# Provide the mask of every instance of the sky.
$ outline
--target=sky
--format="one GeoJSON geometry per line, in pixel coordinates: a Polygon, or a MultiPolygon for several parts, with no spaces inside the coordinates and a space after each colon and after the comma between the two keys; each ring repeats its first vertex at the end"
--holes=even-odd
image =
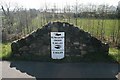
{"type": "MultiPolygon", "coordinates": [[[[45,6],[45,4],[50,7],[53,7],[56,3],[56,7],[61,8],[65,5],[67,4],[68,5],[75,5],[76,4],[76,0],[0,0],[0,1],[3,5],[3,3],[8,3],[6,4],[11,3],[9,4],[13,7],[17,5],[19,6],[23,6],[25,8],[29,9],[30,8],[34,8],[38,9],[46,7],[45,6]]],[[[120,1],[120,0],[77,0],[77,2],[81,4],[81,3],[86,4],[90,3],[95,4],[107,4],[117,6],[119,1],[120,1]]]]}

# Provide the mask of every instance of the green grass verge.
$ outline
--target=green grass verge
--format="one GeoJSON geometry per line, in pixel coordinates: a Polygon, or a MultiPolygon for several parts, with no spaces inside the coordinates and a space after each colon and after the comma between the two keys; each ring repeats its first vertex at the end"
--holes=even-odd
{"type": "Polygon", "coordinates": [[[120,63],[120,49],[112,48],[110,48],[109,51],[109,55],[112,56],[113,60],[114,59],[120,63]]]}
{"type": "Polygon", "coordinates": [[[0,43],[0,48],[1,46],[0,53],[0,59],[3,58],[4,59],[8,59],[11,55],[11,46],[10,48],[11,43],[0,43]]]}

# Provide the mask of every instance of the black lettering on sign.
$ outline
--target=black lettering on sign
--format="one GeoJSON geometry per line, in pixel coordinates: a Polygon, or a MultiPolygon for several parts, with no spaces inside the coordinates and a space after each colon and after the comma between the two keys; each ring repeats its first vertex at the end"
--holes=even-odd
{"type": "Polygon", "coordinates": [[[62,41],[60,40],[53,40],[56,41],[62,41]]]}
{"type": "Polygon", "coordinates": [[[53,44],[63,44],[63,42],[53,42],[53,44]]]}
{"type": "Polygon", "coordinates": [[[62,34],[57,33],[54,35],[59,36],[62,34]]]}
{"type": "Polygon", "coordinates": [[[53,52],[53,54],[62,54],[64,52],[53,52]]]}
{"type": "Polygon", "coordinates": [[[50,37],[53,38],[65,38],[63,37],[50,37]]]}
{"type": "Polygon", "coordinates": [[[61,47],[61,45],[55,45],[56,50],[57,49],[60,49],[61,47]]]}

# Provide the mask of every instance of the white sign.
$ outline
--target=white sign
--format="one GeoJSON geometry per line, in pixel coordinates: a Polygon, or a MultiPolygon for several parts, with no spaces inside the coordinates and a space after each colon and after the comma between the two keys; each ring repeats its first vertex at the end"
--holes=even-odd
{"type": "Polygon", "coordinates": [[[51,32],[51,55],[52,59],[60,59],[64,58],[64,32],[51,32]]]}

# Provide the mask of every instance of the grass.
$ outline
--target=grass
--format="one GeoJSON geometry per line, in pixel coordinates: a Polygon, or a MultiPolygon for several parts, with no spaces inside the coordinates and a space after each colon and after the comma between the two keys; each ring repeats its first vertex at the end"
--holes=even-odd
{"type": "MultiPolygon", "coordinates": [[[[77,25],[76,25],[76,21],[75,18],[71,18],[69,22],[68,19],[64,19],[58,18],[60,19],[56,18],[56,19],[52,19],[48,20],[48,22],[51,21],[58,21],[71,23],[75,25],[82,29],[89,32],[95,36],[101,35],[102,26],[103,24],[104,31],[102,33],[105,35],[103,36],[107,38],[111,36],[112,36],[112,34],[116,35],[117,33],[118,26],[119,24],[118,25],[119,21],[116,19],[103,19],[105,20],[99,19],[95,19],[89,18],[91,19],[85,18],[77,18],[77,25]],[[116,34],[113,33],[114,31],[115,33],[116,34]]],[[[32,23],[34,26],[37,26],[37,28],[41,26],[42,25],[46,24],[47,23],[46,18],[43,22],[41,19],[43,19],[39,16],[33,20],[32,23]]]]}
{"type": "Polygon", "coordinates": [[[4,59],[8,59],[11,55],[11,49],[10,44],[12,43],[0,43],[0,47],[3,49],[0,49],[0,59],[3,58],[4,59]]]}
{"type": "Polygon", "coordinates": [[[114,59],[120,63],[120,50],[115,48],[110,48],[109,51],[109,55],[113,57],[113,59],[114,59]]]}
{"type": "MultiPolygon", "coordinates": [[[[100,19],[78,19],[78,26],[81,26],[81,28],[92,33],[94,35],[96,35],[97,34],[97,30],[98,30],[98,35],[102,32],[100,32],[102,28],[102,20],[100,19]],[[95,31],[94,32],[94,30],[95,30],[95,31]]],[[[105,36],[109,36],[110,38],[110,36],[113,32],[113,29],[115,29],[115,32],[117,30],[118,26],[118,20],[117,19],[113,20],[115,19],[105,19],[103,22],[103,27],[105,30],[104,29],[105,33],[104,31],[105,36]]]]}
{"type": "Polygon", "coordinates": [[[109,55],[97,54],[99,53],[92,54],[88,54],[81,57],[79,56],[68,56],[61,60],[52,60],[50,57],[50,55],[40,56],[30,55],[26,57],[27,56],[21,57],[11,57],[12,53],[11,52],[11,46],[10,48],[11,43],[2,43],[4,44],[0,44],[2,47],[2,51],[0,51],[0,58],[2,58],[4,60],[14,60],[14,61],[18,60],[22,60],[25,61],[23,60],[32,61],[30,60],[34,61],[38,61],[47,62],[47,61],[52,62],[50,61],[55,62],[119,62],[120,64],[120,50],[119,50],[115,48],[110,48],[109,51],[109,55]]]}

